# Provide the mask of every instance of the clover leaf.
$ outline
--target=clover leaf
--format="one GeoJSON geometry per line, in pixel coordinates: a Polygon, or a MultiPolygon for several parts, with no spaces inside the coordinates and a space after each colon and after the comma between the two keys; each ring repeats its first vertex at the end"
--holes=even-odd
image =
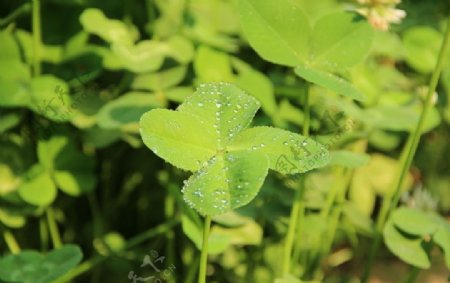
{"type": "Polygon", "coordinates": [[[357,100],[365,100],[364,96],[348,82],[335,74],[336,72],[340,73],[362,61],[369,51],[373,37],[373,31],[369,24],[356,14],[339,12],[326,15],[320,18],[312,25],[298,1],[290,0],[270,1],[248,0],[239,0],[239,7],[242,29],[250,44],[261,57],[270,62],[295,68],[295,73],[299,76],[310,82],[357,100]]]}
{"type": "Polygon", "coordinates": [[[247,204],[256,196],[264,181],[269,168],[284,174],[302,173],[326,165],[329,161],[328,151],[320,144],[303,136],[280,129],[269,127],[256,127],[247,129],[260,105],[255,98],[246,94],[240,88],[228,83],[204,83],[178,107],[176,111],[164,109],[154,109],[141,116],[140,131],[144,144],[156,154],[175,166],[195,173],[184,182],[183,193],[185,201],[202,215],[218,215],[247,204]]]}
{"type": "Polygon", "coordinates": [[[5,282],[40,283],[47,283],[52,282],[65,274],[79,264],[83,256],[81,249],[77,246],[73,245],[67,245],[54,250],[45,255],[32,250],[26,250],[19,253],[10,255],[0,258],[0,282],[7,281],[5,282]]]}

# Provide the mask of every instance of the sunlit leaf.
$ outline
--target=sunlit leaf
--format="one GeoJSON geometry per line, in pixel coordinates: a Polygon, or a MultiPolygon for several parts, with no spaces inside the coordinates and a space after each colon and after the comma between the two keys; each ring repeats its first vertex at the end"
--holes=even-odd
{"type": "Polygon", "coordinates": [[[138,130],[138,123],[141,116],[150,109],[163,106],[161,102],[155,96],[148,93],[140,92],[131,92],[123,95],[118,98],[107,103],[97,112],[97,122],[99,126],[105,129],[121,129],[126,131],[137,132],[138,130]]]}
{"type": "Polygon", "coordinates": [[[329,161],[328,152],[323,146],[312,140],[307,140],[301,136],[283,130],[266,127],[259,127],[246,130],[259,106],[257,101],[232,84],[224,83],[201,84],[195,93],[190,96],[174,111],[161,109],[151,110],[141,117],[141,135],[144,142],[152,151],[177,167],[195,172],[184,185],[183,192],[185,201],[202,215],[218,215],[247,204],[255,197],[263,183],[269,167],[284,173],[293,173],[304,172],[324,165],[329,161]],[[278,167],[279,159],[284,158],[295,158],[295,163],[298,167],[288,171],[278,167]]]}
{"type": "Polygon", "coordinates": [[[329,73],[308,65],[298,64],[295,68],[295,73],[299,76],[310,82],[314,83],[318,85],[331,90],[339,94],[345,95],[357,100],[364,100],[364,96],[354,87],[347,81],[340,77],[336,75],[329,73]]]}
{"type": "Polygon", "coordinates": [[[206,131],[204,130],[207,125],[201,123],[198,118],[190,114],[181,112],[162,109],[157,109],[146,113],[141,117],[140,124],[141,135],[146,146],[150,148],[153,152],[173,165],[182,169],[193,171],[198,170],[202,164],[211,158],[215,153],[215,142],[214,131],[206,131]]]}
{"type": "Polygon", "coordinates": [[[365,56],[371,45],[373,35],[373,31],[370,25],[360,15],[349,13],[334,13],[323,17],[318,20],[315,25],[311,36],[309,57],[310,65],[329,71],[336,71],[353,66],[361,61],[365,56]]]}
{"type": "Polygon", "coordinates": [[[51,204],[55,200],[57,193],[57,189],[49,173],[45,171],[43,167],[39,165],[35,165],[30,169],[24,182],[19,188],[19,194],[22,199],[28,203],[38,206],[45,206],[51,204]]]}
{"type": "Polygon", "coordinates": [[[229,151],[242,150],[251,150],[263,153],[269,158],[270,164],[270,168],[284,174],[289,174],[302,173],[326,165],[329,161],[329,155],[327,150],[320,144],[310,138],[306,138],[298,134],[276,128],[268,127],[255,127],[243,131],[228,147],[229,151]]]}
{"type": "Polygon", "coordinates": [[[423,236],[432,234],[438,229],[439,223],[435,220],[435,216],[430,215],[425,212],[415,209],[406,207],[402,207],[395,210],[392,214],[392,221],[396,227],[405,232],[409,234],[423,236]]]}
{"type": "Polygon", "coordinates": [[[248,0],[240,0],[239,7],[242,27],[252,47],[265,59],[272,62],[293,67],[306,61],[308,56],[309,49],[308,42],[311,30],[308,20],[297,1],[290,0],[270,1],[248,0]]]}
{"type": "Polygon", "coordinates": [[[83,27],[86,31],[97,35],[107,42],[114,43],[128,44],[129,45],[133,43],[134,39],[131,35],[130,31],[124,23],[118,20],[112,20],[106,17],[101,10],[92,8],[84,10],[80,17],[80,21],[83,27]]]}
{"type": "Polygon", "coordinates": [[[264,181],[268,171],[268,161],[266,156],[249,151],[234,151],[223,154],[219,154],[211,158],[204,167],[195,173],[186,181],[182,191],[186,202],[195,209],[202,215],[218,215],[245,205],[251,201],[257,194],[264,181]]]}
{"type": "Polygon", "coordinates": [[[393,253],[405,262],[414,266],[425,269],[429,268],[431,264],[429,256],[425,248],[421,237],[408,236],[397,229],[392,221],[389,219],[385,226],[383,234],[385,243],[391,252],[393,253]]]}

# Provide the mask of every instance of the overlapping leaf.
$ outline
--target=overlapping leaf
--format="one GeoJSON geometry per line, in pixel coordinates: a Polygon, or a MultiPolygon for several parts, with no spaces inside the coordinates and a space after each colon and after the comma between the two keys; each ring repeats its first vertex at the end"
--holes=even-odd
{"type": "Polygon", "coordinates": [[[78,246],[70,245],[66,245],[58,249],[52,251],[46,255],[41,254],[35,251],[27,250],[15,255],[9,255],[0,259],[0,279],[9,282],[36,283],[49,283],[63,275],[76,266],[82,260],[82,252],[78,246]]]}
{"type": "Polygon", "coordinates": [[[436,214],[406,207],[401,207],[394,211],[391,217],[385,227],[384,232],[385,243],[392,252],[404,261],[412,265],[422,268],[428,268],[430,265],[430,245],[433,243],[437,244],[443,251],[446,264],[450,268],[450,226],[445,219],[436,214]]]}
{"type": "Polygon", "coordinates": [[[365,99],[362,95],[346,81],[332,74],[336,72],[341,72],[347,68],[353,66],[364,58],[370,47],[373,36],[371,26],[356,14],[346,13],[335,13],[324,16],[318,20],[312,29],[307,17],[300,7],[298,2],[291,0],[283,0],[274,2],[253,0],[240,0],[239,5],[243,30],[253,48],[265,59],[271,62],[296,68],[296,74],[313,83],[358,100],[365,99]]]}
{"type": "Polygon", "coordinates": [[[196,171],[185,183],[183,191],[185,201],[203,215],[218,215],[247,204],[256,196],[270,168],[285,174],[301,173],[325,165],[329,160],[328,151],[321,145],[300,135],[269,127],[247,128],[260,105],[258,101],[235,86],[227,83],[201,84],[196,92],[185,100],[176,111],[161,109],[152,110],[142,116],[140,125],[143,141],[153,152],[177,167],[191,171],[196,171]]]}

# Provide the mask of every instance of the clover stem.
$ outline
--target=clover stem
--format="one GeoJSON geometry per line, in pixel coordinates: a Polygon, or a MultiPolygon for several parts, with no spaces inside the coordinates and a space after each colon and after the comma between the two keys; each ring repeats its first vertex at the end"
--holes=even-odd
{"type": "MultiPolygon", "coordinates": [[[[304,219],[305,207],[303,199],[304,189],[305,191],[304,180],[305,182],[303,175],[300,181],[300,185],[295,193],[295,197],[293,205],[291,209],[288,230],[284,246],[283,262],[282,267],[282,274],[288,274],[290,270],[292,250],[293,250],[295,235],[300,226],[300,222],[304,219]]],[[[303,127],[302,131],[304,136],[309,138],[310,122],[310,116],[309,93],[309,84],[305,93],[304,108],[305,118],[303,127]]]]}
{"type": "Polygon", "coordinates": [[[26,2],[20,6],[7,16],[5,18],[1,19],[0,20],[0,27],[4,27],[18,18],[24,14],[26,14],[30,12],[31,10],[31,6],[29,2],[26,2]]]}
{"type": "Polygon", "coordinates": [[[410,271],[408,276],[404,282],[407,283],[414,283],[416,280],[420,272],[420,269],[416,267],[411,267],[411,271],[410,271]]]}
{"type": "Polygon", "coordinates": [[[38,77],[41,73],[41,60],[40,56],[41,40],[41,21],[40,4],[40,0],[33,0],[32,3],[33,4],[32,9],[32,22],[33,44],[33,75],[38,77]]]}
{"type": "Polygon", "coordinates": [[[49,207],[46,212],[47,216],[48,227],[50,234],[50,235],[54,248],[58,248],[61,247],[62,243],[60,234],[58,228],[55,218],[54,213],[53,207],[49,207]]]}
{"type": "Polygon", "coordinates": [[[48,246],[48,232],[46,222],[44,215],[41,215],[39,218],[39,230],[40,234],[41,250],[45,252],[47,250],[48,246]]]}
{"type": "Polygon", "coordinates": [[[432,99],[436,89],[444,62],[446,50],[448,46],[450,38],[450,15],[447,21],[447,26],[444,38],[441,45],[439,56],[430,81],[427,93],[419,120],[414,130],[410,135],[403,151],[400,161],[400,169],[395,179],[393,193],[392,195],[383,199],[383,203],[377,218],[377,222],[375,236],[371,246],[368,263],[365,267],[361,282],[366,283],[370,275],[374,259],[376,257],[382,238],[381,234],[383,230],[386,221],[395,207],[397,206],[400,196],[402,186],[405,178],[411,165],[419,144],[421,135],[424,125],[425,119],[432,106],[432,99]]]}
{"type": "MultiPolygon", "coordinates": [[[[135,236],[126,242],[122,249],[115,254],[120,253],[131,249],[141,244],[147,240],[158,235],[166,233],[179,223],[179,219],[175,219],[159,225],[143,232],[135,236]]],[[[68,282],[74,279],[78,276],[87,272],[95,267],[114,254],[108,255],[110,256],[97,255],[87,260],[80,264],[75,268],[61,277],[60,277],[51,283],[63,283],[68,282]]]]}
{"type": "Polygon", "coordinates": [[[205,283],[206,281],[207,258],[208,252],[208,242],[210,230],[211,222],[211,218],[210,216],[206,216],[204,220],[203,235],[203,240],[201,253],[199,270],[199,274],[198,283],[205,283]]]}
{"type": "MultiPolygon", "coordinates": [[[[167,252],[168,262],[172,264],[175,260],[175,235],[173,230],[167,232],[167,252]]],[[[174,218],[175,212],[175,201],[170,191],[169,191],[166,197],[165,202],[165,214],[166,220],[169,220],[174,218]]],[[[175,280],[174,275],[173,277],[172,275],[168,281],[170,282],[174,282],[175,280]]]]}
{"type": "Polygon", "coordinates": [[[6,229],[3,233],[3,237],[5,241],[5,242],[12,254],[16,254],[20,252],[20,250],[21,250],[19,245],[11,231],[7,230],[6,229]]]}

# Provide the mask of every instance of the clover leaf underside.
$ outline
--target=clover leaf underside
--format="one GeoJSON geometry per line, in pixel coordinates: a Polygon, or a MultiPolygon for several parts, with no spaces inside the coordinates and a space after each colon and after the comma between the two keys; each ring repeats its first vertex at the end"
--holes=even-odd
{"type": "Polygon", "coordinates": [[[263,183],[269,168],[284,174],[301,173],[325,165],[329,160],[328,152],[323,146],[300,135],[272,127],[248,127],[260,105],[258,101],[235,86],[227,83],[213,83],[211,84],[202,84],[176,111],[164,109],[154,109],[143,115],[140,123],[143,142],[156,154],[177,167],[195,173],[184,183],[183,192],[185,201],[203,215],[217,215],[247,204],[255,197],[263,183]]]}

